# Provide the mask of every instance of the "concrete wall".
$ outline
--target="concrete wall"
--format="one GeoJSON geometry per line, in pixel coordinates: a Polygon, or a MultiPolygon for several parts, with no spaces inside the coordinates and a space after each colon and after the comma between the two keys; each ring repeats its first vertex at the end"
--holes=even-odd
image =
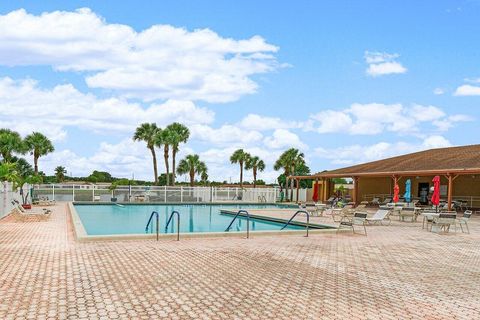
{"type": "Polygon", "coordinates": [[[7,182],[1,182],[0,185],[0,219],[10,213],[10,212],[13,208],[14,207],[11,202],[12,200],[16,200],[22,203],[22,200],[20,195],[19,192],[13,191],[12,188],[12,184],[7,182]]]}

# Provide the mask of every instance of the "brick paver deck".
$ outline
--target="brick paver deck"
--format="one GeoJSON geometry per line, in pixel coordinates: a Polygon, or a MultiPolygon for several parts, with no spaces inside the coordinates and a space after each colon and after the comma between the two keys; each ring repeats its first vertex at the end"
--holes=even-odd
{"type": "Polygon", "coordinates": [[[62,204],[55,207],[52,217],[48,222],[17,223],[8,218],[0,220],[0,319],[246,319],[480,319],[480,219],[476,217],[470,223],[472,234],[433,234],[421,229],[421,223],[395,223],[391,226],[368,226],[368,236],[345,234],[317,234],[307,238],[300,236],[254,237],[248,240],[240,238],[147,241],[129,241],[78,243],[73,240],[65,208],[62,204]]]}

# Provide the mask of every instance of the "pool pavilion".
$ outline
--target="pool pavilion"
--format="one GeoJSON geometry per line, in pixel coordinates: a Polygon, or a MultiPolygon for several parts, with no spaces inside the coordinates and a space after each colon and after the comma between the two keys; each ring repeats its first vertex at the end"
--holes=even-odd
{"type": "Polygon", "coordinates": [[[454,201],[461,201],[469,207],[480,208],[480,144],[463,146],[431,149],[338,169],[320,172],[310,176],[291,176],[287,178],[296,180],[298,186],[301,179],[312,179],[317,187],[319,200],[325,201],[336,191],[332,178],[351,178],[354,184],[352,200],[356,205],[363,201],[369,201],[376,197],[381,199],[393,196],[393,188],[397,182],[402,196],[405,192],[405,183],[409,178],[411,182],[411,199],[417,199],[424,204],[428,204],[428,195],[433,184],[432,180],[434,176],[440,176],[441,180],[440,192],[442,200],[446,201],[450,210],[454,201]]]}

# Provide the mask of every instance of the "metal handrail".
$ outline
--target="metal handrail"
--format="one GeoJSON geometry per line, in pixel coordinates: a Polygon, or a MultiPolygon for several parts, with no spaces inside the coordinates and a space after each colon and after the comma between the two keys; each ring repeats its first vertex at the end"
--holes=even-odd
{"type": "Polygon", "coordinates": [[[179,241],[180,227],[180,214],[179,212],[174,210],[170,215],[170,216],[167,222],[165,229],[165,233],[167,233],[168,229],[168,227],[170,223],[173,219],[174,214],[178,215],[177,216],[177,241],[179,241]]]}
{"type": "Polygon", "coordinates": [[[301,213],[305,213],[307,217],[306,235],[307,238],[309,235],[309,220],[310,216],[308,212],[304,210],[298,210],[288,221],[281,229],[282,230],[286,228],[297,215],[297,214],[301,213]]]}
{"type": "Polygon", "coordinates": [[[249,237],[249,231],[250,215],[248,211],[244,210],[239,210],[232,220],[228,227],[226,228],[225,232],[228,232],[233,224],[234,222],[240,214],[241,213],[245,213],[247,217],[247,240],[249,237]]]}
{"type": "Polygon", "coordinates": [[[151,222],[152,224],[152,228],[153,230],[153,225],[152,220],[153,222],[153,216],[156,215],[156,239],[158,242],[159,238],[159,215],[157,211],[152,211],[152,212],[145,228],[145,232],[148,233],[148,228],[151,222]]]}

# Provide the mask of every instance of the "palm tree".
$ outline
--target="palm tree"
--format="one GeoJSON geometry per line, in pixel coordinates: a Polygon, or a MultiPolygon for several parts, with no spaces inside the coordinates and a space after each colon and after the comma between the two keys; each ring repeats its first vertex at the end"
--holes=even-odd
{"type": "Polygon", "coordinates": [[[156,185],[158,182],[158,177],[157,162],[155,150],[155,145],[157,142],[159,134],[160,136],[161,129],[157,127],[156,123],[144,123],[137,127],[133,137],[133,141],[144,141],[147,143],[147,147],[150,151],[152,155],[153,160],[154,176],[154,181],[156,185]]]}
{"type": "Polygon", "coordinates": [[[209,175],[208,177],[208,175],[207,171],[205,171],[201,173],[201,180],[204,185],[207,185],[209,175]]]}
{"type": "Polygon", "coordinates": [[[169,153],[170,145],[172,144],[173,140],[172,136],[172,132],[168,127],[163,130],[162,131],[158,138],[159,142],[156,145],[160,147],[162,144],[164,148],[164,159],[166,171],[166,186],[170,185],[170,181],[169,162],[169,153]]]}
{"type": "Polygon", "coordinates": [[[17,182],[20,178],[18,173],[16,164],[15,163],[3,162],[4,163],[0,163],[0,181],[17,182]]]}
{"type": "Polygon", "coordinates": [[[169,138],[171,143],[172,151],[172,185],[175,185],[176,159],[176,155],[178,152],[180,143],[185,143],[188,139],[190,135],[189,129],[185,125],[175,122],[167,126],[166,130],[170,131],[169,132],[169,138]]]}
{"type": "Polygon", "coordinates": [[[190,186],[194,187],[195,179],[195,174],[199,174],[203,177],[207,173],[207,169],[206,164],[202,161],[200,161],[199,156],[196,154],[192,155],[188,155],[180,161],[177,170],[178,175],[189,174],[190,180],[190,186]]]}
{"type": "Polygon", "coordinates": [[[242,149],[238,149],[231,155],[230,159],[230,163],[234,164],[238,163],[240,167],[240,188],[244,187],[243,186],[243,174],[244,164],[250,156],[248,153],[244,152],[244,150],[242,149]]]}
{"type": "Polygon", "coordinates": [[[256,188],[257,172],[257,170],[261,172],[265,170],[265,164],[263,160],[262,160],[257,156],[251,156],[250,158],[249,156],[245,164],[245,168],[246,170],[250,170],[251,169],[253,173],[253,187],[256,188]]]}
{"type": "Polygon", "coordinates": [[[8,162],[12,160],[12,153],[15,152],[21,153],[25,153],[25,146],[20,135],[16,132],[9,129],[0,129],[0,155],[2,156],[3,160],[8,162]]]}
{"type": "Polygon", "coordinates": [[[34,132],[26,137],[24,141],[26,147],[34,157],[34,171],[35,175],[38,175],[38,159],[42,156],[54,151],[54,146],[48,138],[42,134],[38,132],[34,132]]]}
{"type": "MultiPolygon", "coordinates": [[[[290,148],[281,154],[277,160],[274,165],[274,170],[279,170],[283,168],[286,179],[290,175],[295,173],[295,168],[301,164],[305,164],[304,155],[299,150],[294,148],[290,148]]],[[[293,201],[293,180],[292,178],[290,185],[291,190],[290,191],[290,200],[293,201]]],[[[286,197],[288,200],[288,184],[286,187],[287,192],[286,197]]]]}
{"type": "Polygon", "coordinates": [[[58,182],[63,182],[65,178],[67,171],[64,166],[57,166],[54,171],[55,171],[55,175],[56,177],[58,182]]]}

